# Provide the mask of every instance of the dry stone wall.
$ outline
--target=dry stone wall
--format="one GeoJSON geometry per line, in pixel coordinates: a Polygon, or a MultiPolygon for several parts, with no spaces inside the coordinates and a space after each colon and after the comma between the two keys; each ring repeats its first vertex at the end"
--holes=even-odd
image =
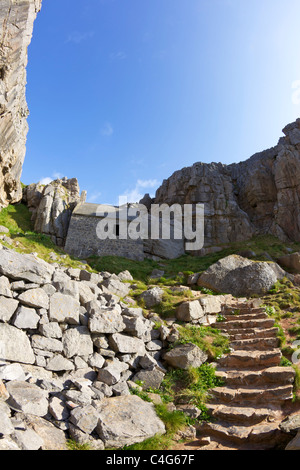
{"type": "MultiPolygon", "coordinates": [[[[89,443],[92,448],[101,450],[110,447],[120,447],[142,441],[157,434],[165,432],[165,426],[157,416],[153,405],[132,394],[129,390],[136,387],[136,381],[143,383],[143,388],[159,388],[167,370],[173,359],[164,358],[165,349],[179,337],[175,327],[163,325],[156,328],[157,314],[146,316],[129,295],[133,278],[127,270],[117,275],[105,272],[91,273],[82,269],[63,268],[57,264],[49,264],[31,254],[21,254],[0,245],[0,449],[55,450],[66,447],[66,439],[71,438],[80,443],[89,443]]],[[[193,351],[184,361],[184,368],[207,361],[207,355],[201,352],[197,346],[191,345],[193,351]]],[[[179,365],[181,356],[186,354],[177,350],[177,360],[179,365]]]]}

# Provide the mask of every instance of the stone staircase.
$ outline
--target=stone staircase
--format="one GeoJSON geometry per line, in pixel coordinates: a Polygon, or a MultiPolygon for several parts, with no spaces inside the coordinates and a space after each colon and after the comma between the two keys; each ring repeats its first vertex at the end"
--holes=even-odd
{"type": "Polygon", "coordinates": [[[257,301],[250,302],[246,301],[223,307],[221,322],[217,322],[214,326],[230,336],[231,353],[219,360],[216,372],[217,376],[223,379],[225,385],[211,390],[211,398],[207,406],[211,414],[212,421],[201,425],[198,430],[200,449],[206,450],[215,449],[257,449],[263,450],[272,449],[284,442],[286,437],[280,430],[279,425],[284,418],[284,406],[291,401],[293,394],[293,384],[296,373],[292,367],[280,367],[281,353],[277,336],[278,328],[274,327],[274,320],[268,317],[265,309],[257,306],[257,301]]]}

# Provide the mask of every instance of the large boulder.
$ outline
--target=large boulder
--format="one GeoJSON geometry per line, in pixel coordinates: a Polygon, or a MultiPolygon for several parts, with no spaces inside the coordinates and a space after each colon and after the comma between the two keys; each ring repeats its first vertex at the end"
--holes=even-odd
{"type": "Polygon", "coordinates": [[[275,284],[278,279],[284,277],[281,268],[278,272],[272,265],[277,263],[259,262],[255,262],[237,255],[231,255],[220,260],[211,266],[203,273],[199,276],[197,284],[200,286],[209,288],[217,292],[231,294],[237,297],[250,297],[256,295],[262,295],[269,291],[271,287],[275,284]]]}
{"type": "Polygon", "coordinates": [[[127,396],[121,396],[110,398],[104,398],[99,404],[98,410],[99,414],[98,424],[96,429],[99,436],[105,444],[105,447],[115,447],[119,448],[136,443],[141,442],[148,438],[152,437],[157,434],[165,434],[165,427],[163,423],[157,416],[153,404],[144,401],[136,395],[129,395],[127,396]]]}
{"type": "Polygon", "coordinates": [[[32,349],[29,339],[25,332],[13,326],[9,325],[5,323],[0,323],[0,359],[4,359],[6,361],[18,362],[28,364],[34,364],[35,360],[35,356],[32,349]]]}
{"type": "Polygon", "coordinates": [[[48,263],[41,259],[36,258],[34,255],[19,253],[13,250],[0,245],[0,273],[14,280],[23,280],[39,284],[45,284],[51,282],[54,271],[54,267],[48,263]]]}
{"type": "Polygon", "coordinates": [[[175,347],[163,355],[163,359],[172,367],[186,370],[190,367],[196,368],[201,366],[208,358],[207,354],[204,352],[197,346],[191,343],[186,343],[175,347]]]}

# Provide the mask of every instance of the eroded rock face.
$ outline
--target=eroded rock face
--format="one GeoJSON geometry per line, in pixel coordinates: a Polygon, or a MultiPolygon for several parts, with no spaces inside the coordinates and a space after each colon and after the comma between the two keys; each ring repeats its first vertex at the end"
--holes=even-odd
{"type": "Polygon", "coordinates": [[[23,189],[23,200],[27,205],[32,214],[32,221],[34,225],[34,230],[39,233],[43,233],[51,236],[53,242],[60,246],[64,245],[67,234],[72,212],[79,202],[84,202],[86,194],[84,191],[80,194],[79,184],[76,178],[67,179],[67,177],[53,181],[46,185],[40,183],[32,184],[23,189]]]}
{"type": "Polygon", "coordinates": [[[0,133],[1,137],[0,148],[0,208],[21,200],[22,194],[20,179],[25,153],[26,138],[28,130],[27,117],[29,113],[25,97],[27,54],[27,49],[32,37],[33,24],[37,14],[41,8],[41,0],[25,0],[19,1],[1,0],[0,5],[1,38],[0,47],[0,133]]]}
{"type": "Polygon", "coordinates": [[[192,166],[175,172],[171,177],[164,181],[162,185],[156,192],[155,203],[180,204],[205,203],[205,246],[212,246],[250,239],[255,234],[271,234],[279,238],[283,241],[300,241],[300,205],[299,201],[300,161],[300,118],[283,129],[285,136],[281,138],[275,147],[257,154],[243,162],[226,166],[220,163],[196,163],[192,166]]]}

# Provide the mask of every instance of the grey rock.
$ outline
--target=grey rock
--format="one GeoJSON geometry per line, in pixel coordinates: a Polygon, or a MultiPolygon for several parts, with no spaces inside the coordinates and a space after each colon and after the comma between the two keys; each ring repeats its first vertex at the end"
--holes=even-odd
{"type": "Polygon", "coordinates": [[[0,380],[11,381],[16,380],[20,381],[24,381],[26,377],[24,371],[22,367],[19,363],[12,363],[6,365],[0,366],[0,380]]]}
{"type": "Polygon", "coordinates": [[[64,332],[62,341],[64,354],[67,358],[71,358],[76,355],[83,356],[87,356],[93,353],[93,344],[88,328],[84,326],[78,326],[80,327],[69,328],[64,332]]]}
{"type": "Polygon", "coordinates": [[[12,381],[7,383],[6,387],[8,392],[10,396],[7,402],[11,407],[19,411],[36,416],[45,416],[48,411],[48,393],[37,386],[24,381],[12,381]]]}
{"type": "Polygon", "coordinates": [[[289,442],[285,449],[285,450],[290,451],[300,450],[300,432],[299,430],[296,436],[296,437],[289,442]]]}
{"type": "Polygon", "coordinates": [[[40,318],[41,317],[37,314],[35,309],[26,307],[22,305],[18,308],[12,323],[15,327],[16,327],[20,329],[36,329],[38,325],[40,318]]]}
{"type": "Polygon", "coordinates": [[[18,306],[19,302],[15,299],[8,298],[3,296],[0,296],[0,321],[4,322],[8,322],[10,321],[18,306]]]}
{"type": "Polygon", "coordinates": [[[90,315],[89,322],[89,328],[92,333],[115,333],[120,332],[124,330],[126,326],[120,313],[119,309],[115,308],[107,308],[105,309],[100,307],[90,315]]]}
{"type": "Polygon", "coordinates": [[[0,279],[0,295],[3,296],[11,298],[12,296],[11,288],[10,283],[8,278],[4,276],[1,276],[0,279]]]}
{"type": "Polygon", "coordinates": [[[33,429],[38,436],[43,440],[43,444],[40,450],[67,450],[66,442],[67,442],[65,433],[59,429],[47,420],[41,417],[36,416],[22,413],[21,418],[25,424],[27,428],[33,429]]]}
{"type": "Polygon", "coordinates": [[[26,333],[10,325],[0,323],[0,359],[2,359],[13,362],[17,362],[29,364],[34,364],[35,358],[31,345],[26,333]]]}
{"type": "Polygon", "coordinates": [[[55,293],[50,297],[50,301],[49,314],[50,321],[56,321],[60,323],[66,323],[74,325],[79,325],[79,309],[80,305],[78,300],[74,299],[70,296],[59,293],[55,293]]]}
{"type": "Polygon", "coordinates": [[[153,367],[152,369],[145,370],[141,370],[135,374],[133,378],[132,379],[133,383],[138,381],[142,382],[142,388],[145,390],[149,389],[147,388],[159,389],[160,386],[164,378],[165,374],[157,367],[153,367]]]}
{"type": "Polygon", "coordinates": [[[98,415],[96,409],[91,405],[86,405],[88,406],[78,407],[71,411],[70,417],[70,421],[75,425],[82,431],[87,434],[91,434],[97,426],[98,420],[98,415]]]}
{"type": "Polygon", "coordinates": [[[89,357],[88,362],[89,366],[97,369],[101,369],[103,366],[105,362],[105,360],[101,354],[97,353],[94,353],[89,357]]]}
{"type": "Polygon", "coordinates": [[[21,450],[33,451],[41,449],[44,443],[43,439],[32,429],[28,429],[22,430],[16,429],[12,437],[18,446],[21,450]]]}
{"type": "Polygon", "coordinates": [[[128,369],[129,365],[120,361],[116,358],[113,359],[109,360],[106,361],[105,366],[105,367],[99,370],[98,373],[98,380],[105,383],[107,385],[111,386],[116,384],[121,378],[121,374],[128,369]]]}
{"type": "Polygon", "coordinates": [[[5,437],[5,438],[0,439],[0,451],[2,450],[6,451],[11,450],[16,451],[21,450],[16,443],[16,442],[9,437],[5,437]]]}
{"type": "Polygon", "coordinates": [[[19,295],[18,299],[21,303],[31,307],[48,309],[49,305],[49,298],[45,291],[41,288],[37,288],[35,289],[31,289],[26,291],[19,295]]]}
{"type": "Polygon", "coordinates": [[[53,338],[47,338],[43,336],[37,335],[33,335],[31,339],[31,343],[33,348],[35,348],[47,351],[54,352],[62,352],[63,350],[63,345],[61,341],[53,338]]]}
{"type": "Polygon", "coordinates": [[[115,447],[120,448],[124,446],[140,442],[157,434],[165,434],[165,427],[163,423],[157,416],[152,404],[146,402],[137,396],[131,395],[129,396],[121,396],[103,399],[98,406],[99,418],[96,430],[99,436],[104,443],[106,447],[115,447]]]}
{"type": "Polygon", "coordinates": [[[133,337],[118,333],[114,333],[116,334],[112,334],[109,340],[109,344],[114,351],[125,354],[128,353],[136,353],[145,354],[145,348],[144,343],[141,339],[133,337]]]}
{"type": "Polygon", "coordinates": [[[231,255],[220,260],[205,271],[198,279],[198,285],[210,288],[218,292],[231,294],[238,297],[261,295],[265,294],[276,282],[278,278],[274,271],[267,262],[254,262],[245,258],[240,257],[236,255],[231,255]]]}
{"type": "Polygon", "coordinates": [[[116,396],[119,396],[130,395],[130,391],[126,381],[122,380],[121,381],[114,385],[112,387],[113,394],[116,396]]]}
{"type": "Polygon", "coordinates": [[[51,265],[40,259],[38,259],[34,256],[29,254],[22,254],[10,249],[3,247],[0,251],[0,273],[14,280],[24,280],[35,283],[40,284],[50,283],[53,275],[54,269],[51,265]]]}
{"type": "Polygon", "coordinates": [[[65,402],[58,397],[54,396],[50,398],[49,405],[49,410],[50,414],[55,418],[53,419],[60,421],[67,420],[69,417],[70,413],[67,407],[65,402]]]}
{"type": "Polygon", "coordinates": [[[207,354],[202,351],[199,347],[191,343],[187,343],[182,345],[176,346],[172,349],[163,355],[163,359],[172,367],[186,370],[190,367],[200,367],[208,358],[207,354]]]}
{"type": "Polygon", "coordinates": [[[9,407],[5,402],[1,401],[0,402],[0,434],[7,436],[11,435],[14,431],[14,427],[12,423],[10,418],[11,416],[10,408],[9,407]]]}
{"type": "Polygon", "coordinates": [[[120,297],[124,297],[128,295],[130,291],[130,286],[127,284],[122,282],[118,279],[106,279],[102,284],[107,290],[107,291],[120,297]]]}
{"type": "Polygon", "coordinates": [[[195,321],[193,320],[198,320],[204,316],[204,312],[199,301],[195,300],[196,301],[190,301],[184,302],[177,308],[176,313],[176,318],[181,321],[188,322],[195,321]]]}
{"type": "Polygon", "coordinates": [[[46,368],[47,370],[55,372],[66,371],[74,370],[75,366],[72,362],[61,355],[57,354],[51,358],[47,361],[47,365],[46,368]]]}
{"type": "Polygon", "coordinates": [[[146,308],[150,308],[155,306],[161,303],[162,301],[164,290],[158,287],[153,287],[142,293],[139,297],[139,299],[144,301],[146,308]]]}
{"type": "Polygon", "coordinates": [[[42,335],[48,338],[53,338],[58,339],[62,338],[62,331],[59,324],[56,322],[48,322],[50,323],[43,324],[39,326],[39,330],[41,334],[42,335]]]}

